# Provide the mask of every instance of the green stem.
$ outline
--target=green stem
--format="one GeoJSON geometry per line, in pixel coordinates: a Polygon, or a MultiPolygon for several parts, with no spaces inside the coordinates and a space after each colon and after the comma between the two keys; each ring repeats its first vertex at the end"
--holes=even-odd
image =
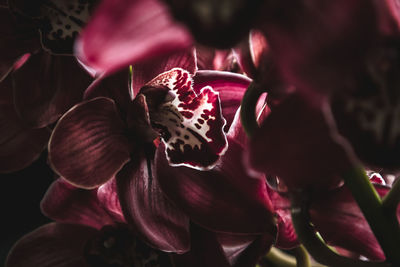
{"type": "MultiPolygon", "coordinates": [[[[300,247],[297,247],[292,250],[295,257],[278,249],[274,247],[272,247],[268,253],[264,258],[264,260],[268,262],[273,264],[273,266],[280,267],[325,267],[321,265],[311,265],[311,263],[308,254],[306,250],[303,246],[298,246],[300,247]]],[[[268,266],[269,266],[267,262],[266,264],[268,266]]]]}
{"type": "Polygon", "coordinates": [[[257,103],[259,98],[265,91],[260,88],[254,81],[249,86],[244,95],[241,104],[240,116],[241,118],[241,123],[248,137],[252,137],[253,133],[259,128],[256,117],[256,109],[257,103]]]}
{"type": "Polygon", "coordinates": [[[353,170],[345,174],[343,177],[345,181],[345,185],[349,188],[370,226],[386,257],[386,261],[391,263],[396,266],[400,266],[400,230],[399,225],[395,216],[387,214],[382,204],[382,201],[379,195],[376,191],[365,172],[362,168],[354,168],[353,170]]]}
{"type": "Polygon", "coordinates": [[[396,214],[397,208],[400,202],[400,182],[395,182],[392,187],[390,191],[388,193],[382,200],[382,204],[386,214],[396,214]]]}
{"type": "Polygon", "coordinates": [[[296,258],[297,266],[298,267],[311,267],[311,263],[307,251],[304,247],[305,246],[300,245],[300,246],[293,249],[294,254],[296,258]]]}
{"type": "Polygon", "coordinates": [[[293,193],[291,200],[291,212],[293,225],[299,240],[306,248],[308,252],[312,255],[315,260],[325,265],[337,267],[386,267],[391,266],[385,263],[375,262],[370,262],[344,257],[335,253],[331,248],[330,249],[316,232],[310,222],[310,217],[308,211],[308,206],[304,198],[306,195],[299,193],[293,193]]]}

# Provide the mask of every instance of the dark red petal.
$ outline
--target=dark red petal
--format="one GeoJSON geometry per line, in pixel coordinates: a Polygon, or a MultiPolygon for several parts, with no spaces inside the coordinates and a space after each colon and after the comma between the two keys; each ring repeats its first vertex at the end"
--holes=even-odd
{"type": "Polygon", "coordinates": [[[87,266],[83,258],[84,247],[87,240],[93,237],[97,233],[96,229],[90,227],[79,225],[60,224],[56,223],[51,223],[45,225],[22,237],[13,247],[8,256],[6,263],[6,267],[35,267],[39,266],[44,267],[85,267],[87,266]]]}
{"type": "Polygon", "coordinates": [[[270,45],[279,68],[288,83],[297,87],[301,90],[312,92],[322,92],[342,90],[348,88],[349,84],[355,83],[355,70],[363,69],[365,65],[365,54],[378,38],[378,24],[376,18],[377,2],[373,1],[353,0],[355,1],[339,0],[333,2],[311,1],[307,4],[302,1],[295,1],[290,6],[282,2],[274,4],[275,8],[269,8],[267,3],[264,16],[271,18],[262,27],[270,45]],[[277,9],[281,10],[278,16],[274,13],[277,9]]]}
{"type": "MultiPolygon", "coordinates": [[[[321,234],[324,239],[329,244],[341,247],[360,254],[373,260],[385,260],[384,255],[376,239],[350,191],[345,186],[341,188],[324,194],[311,204],[310,211],[311,219],[316,228],[321,234]]],[[[389,191],[389,188],[381,185],[374,185],[381,196],[383,196],[389,191]]]]}
{"type": "Polygon", "coordinates": [[[160,189],[157,181],[153,176],[152,164],[148,163],[145,157],[137,154],[137,158],[126,165],[118,174],[116,178],[117,180],[118,192],[123,212],[128,223],[134,226],[142,240],[146,241],[151,246],[160,250],[182,253],[188,251],[190,246],[189,227],[189,221],[188,217],[175,207],[163,194],[160,189]]]}
{"type": "Polygon", "coordinates": [[[235,233],[246,233],[250,234],[266,232],[275,236],[275,223],[272,206],[267,194],[264,180],[249,177],[242,161],[243,148],[233,140],[229,140],[229,148],[216,167],[209,171],[199,171],[191,168],[183,167],[171,167],[166,159],[163,149],[163,144],[158,149],[155,161],[157,178],[164,193],[195,222],[207,228],[217,231],[235,233]]]}
{"type": "Polygon", "coordinates": [[[77,50],[78,56],[83,62],[99,71],[113,71],[124,66],[146,60],[149,60],[188,48],[192,42],[191,38],[187,31],[180,25],[174,22],[168,13],[167,9],[161,2],[153,0],[106,0],[101,3],[91,20],[83,32],[80,41],[78,41],[77,50]]]}
{"type": "Polygon", "coordinates": [[[37,159],[45,148],[49,139],[51,133],[48,128],[33,129],[26,127],[16,114],[13,108],[8,105],[0,104],[0,173],[11,172],[23,169],[28,166],[37,159]]]}
{"type": "Polygon", "coordinates": [[[82,224],[99,229],[105,225],[113,223],[113,219],[101,205],[97,198],[97,194],[96,190],[87,190],[78,188],[73,186],[61,178],[59,178],[50,186],[41,202],[41,210],[45,215],[55,221],[63,223],[82,224]]]}
{"type": "Polygon", "coordinates": [[[94,188],[104,183],[115,175],[130,158],[130,147],[126,138],[124,130],[124,125],[119,115],[114,102],[108,98],[99,97],[79,104],[70,109],[59,121],[54,130],[49,143],[49,158],[53,168],[58,174],[76,186],[84,188],[94,188]]]}
{"type": "Polygon", "coordinates": [[[33,52],[37,51],[40,47],[39,33],[35,27],[30,24],[17,20],[10,12],[8,8],[0,6],[0,54],[0,82],[10,72],[15,62],[22,56],[27,53],[33,52]]]}
{"type": "Polygon", "coordinates": [[[73,56],[53,56],[43,52],[31,56],[26,63],[12,74],[15,88],[15,104],[19,115],[26,121],[36,127],[44,127],[54,122],[65,112],[74,105],[82,100],[83,93],[89,85],[92,79],[89,75],[79,64],[73,56]]]}
{"type": "Polygon", "coordinates": [[[113,99],[117,105],[123,110],[127,111],[129,104],[133,99],[130,93],[131,88],[129,83],[130,79],[130,72],[128,68],[124,69],[110,75],[102,75],[95,80],[86,90],[84,94],[84,99],[90,99],[101,96],[107,97],[113,99]]]}
{"type": "Polygon", "coordinates": [[[216,234],[192,223],[190,231],[192,239],[190,251],[184,254],[172,254],[172,259],[175,267],[203,267],[208,266],[229,267],[231,266],[228,261],[218,241],[216,234]]]}
{"type": "Polygon", "coordinates": [[[118,196],[117,189],[116,179],[114,178],[113,178],[107,182],[99,187],[97,190],[97,197],[100,204],[113,219],[115,221],[124,223],[126,222],[124,217],[118,196]]]}
{"type": "Polygon", "coordinates": [[[168,159],[171,165],[178,166],[188,166],[202,170],[212,168],[220,157],[227,150],[227,142],[223,128],[225,124],[220,105],[219,94],[209,86],[203,87],[198,94],[193,90],[191,77],[190,73],[183,69],[175,68],[157,76],[147,84],[150,87],[158,87],[169,88],[171,93],[172,99],[150,114],[152,123],[162,131],[162,139],[166,146],[166,151],[168,159]]]}
{"type": "Polygon", "coordinates": [[[246,77],[246,76],[229,72],[215,71],[199,70],[193,78],[194,81],[193,86],[195,92],[199,92],[202,87],[207,86],[211,86],[215,91],[219,93],[219,96],[221,103],[223,117],[226,119],[227,123],[225,127],[225,130],[229,129],[236,112],[240,105],[243,95],[252,80],[246,77]]]}
{"type": "Polygon", "coordinates": [[[276,241],[274,245],[279,248],[286,249],[291,249],[299,245],[299,241],[297,239],[297,235],[294,228],[293,224],[292,224],[290,207],[291,207],[290,201],[287,196],[282,196],[277,192],[268,188],[268,192],[272,202],[275,210],[278,216],[278,230],[277,237],[276,241]]]}
{"type": "Polygon", "coordinates": [[[283,102],[272,111],[262,124],[260,129],[255,134],[250,143],[250,162],[254,168],[265,173],[275,175],[282,179],[289,188],[296,189],[308,187],[326,187],[335,186],[339,183],[340,179],[339,175],[350,169],[352,165],[353,154],[347,155],[351,151],[346,151],[344,146],[338,143],[334,137],[334,132],[330,127],[321,107],[315,107],[310,105],[298,95],[292,95],[283,102]]]}
{"type": "Polygon", "coordinates": [[[139,63],[133,65],[132,85],[133,95],[136,96],[140,89],[142,87],[147,83],[157,76],[162,73],[170,70],[174,68],[180,68],[185,70],[192,74],[195,74],[197,70],[195,52],[193,48],[190,48],[167,56],[163,56],[155,59],[146,61],[139,63]]]}

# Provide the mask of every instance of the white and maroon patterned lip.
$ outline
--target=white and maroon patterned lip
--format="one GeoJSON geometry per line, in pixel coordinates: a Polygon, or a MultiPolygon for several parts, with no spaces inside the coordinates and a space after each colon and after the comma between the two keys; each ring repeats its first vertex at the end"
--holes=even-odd
{"type": "Polygon", "coordinates": [[[227,122],[223,117],[220,103],[219,94],[209,86],[202,88],[199,94],[196,94],[192,87],[193,81],[191,75],[188,71],[178,68],[174,68],[157,76],[146,85],[151,86],[167,86],[170,90],[169,101],[163,104],[155,111],[150,114],[152,122],[155,127],[160,129],[163,141],[166,145],[166,154],[169,161],[172,166],[186,166],[202,170],[206,170],[212,168],[216,163],[220,156],[224,154],[228,146],[227,140],[223,128],[227,122]]]}

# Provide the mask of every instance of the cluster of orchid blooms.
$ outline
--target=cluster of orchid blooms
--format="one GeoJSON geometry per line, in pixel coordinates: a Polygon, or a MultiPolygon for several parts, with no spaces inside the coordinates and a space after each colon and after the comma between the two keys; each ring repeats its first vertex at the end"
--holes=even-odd
{"type": "Polygon", "coordinates": [[[148,267],[363,266],[400,266],[400,234],[398,204],[400,200],[400,183],[396,183],[400,161],[400,2],[396,0],[299,0],[285,1],[263,0],[0,0],[0,173],[11,173],[26,168],[45,153],[56,177],[40,204],[42,213],[53,221],[23,236],[12,248],[5,263],[5,267],[148,267]]]}

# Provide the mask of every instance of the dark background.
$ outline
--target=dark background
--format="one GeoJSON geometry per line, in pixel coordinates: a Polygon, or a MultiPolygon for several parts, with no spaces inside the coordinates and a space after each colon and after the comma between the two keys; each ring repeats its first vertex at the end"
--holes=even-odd
{"type": "Polygon", "coordinates": [[[40,213],[40,202],[49,185],[54,181],[55,176],[47,164],[47,154],[45,151],[36,162],[28,167],[18,172],[7,174],[0,174],[0,215],[1,213],[0,222],[0,266],[4,266],[7,255],[12,246],[19,238],[40,226],[51,221],[40,213]]]}

